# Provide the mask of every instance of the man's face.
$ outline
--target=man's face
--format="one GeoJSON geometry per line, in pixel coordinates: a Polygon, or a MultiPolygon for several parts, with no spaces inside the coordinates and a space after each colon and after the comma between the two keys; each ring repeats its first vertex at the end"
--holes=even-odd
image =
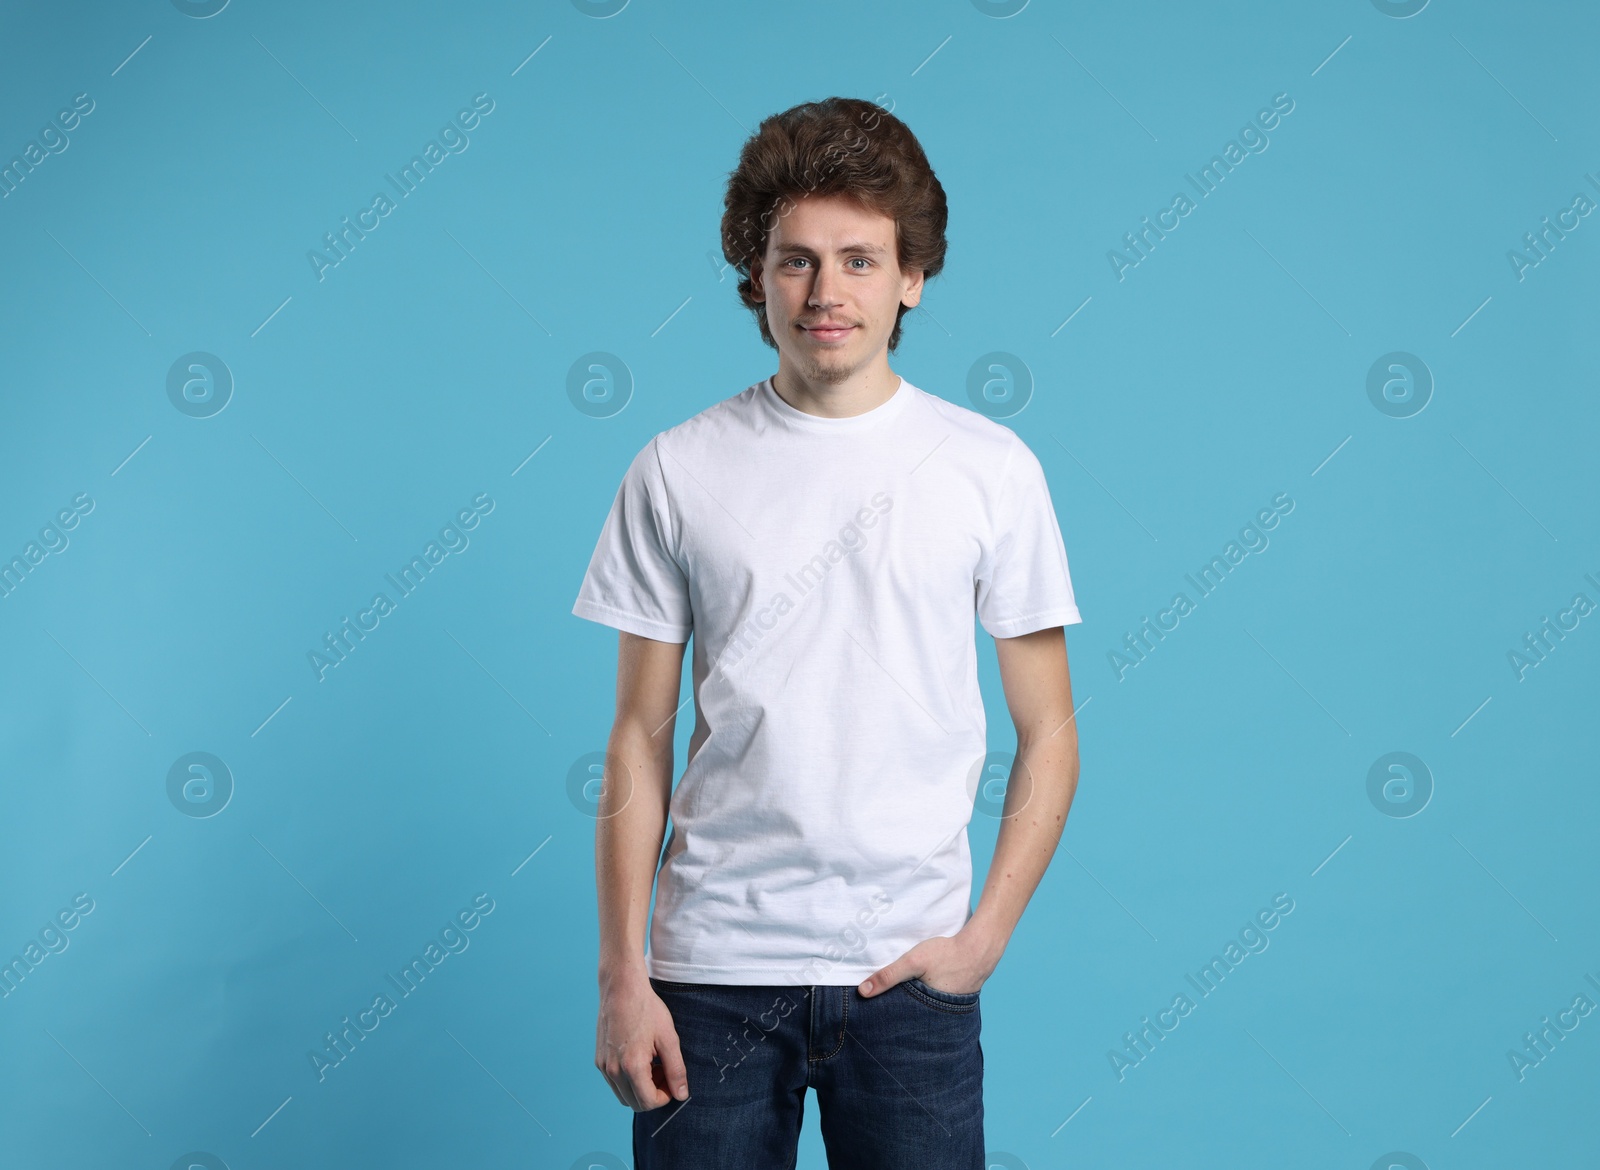
{"type": "Polygon", "coordinates": [[[766,305],[768,327],[784,360],[808,381],[837,384],[869,365],[885,351],[900,305],[914,306],[920,301],[923,273],[902,274],[897,259],[895,222],[889,217],[868,211],[845,197],[808,195],[788,204],[788,214],[780,215],[769,234],[766,251],[752,275],[754,297],[766,305]]]}

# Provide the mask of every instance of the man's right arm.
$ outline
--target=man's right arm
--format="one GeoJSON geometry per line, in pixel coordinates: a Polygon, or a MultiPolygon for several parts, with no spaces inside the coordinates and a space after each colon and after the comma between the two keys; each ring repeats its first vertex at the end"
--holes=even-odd
{"type": "Polygon", "coordinates": [[[674,733],[686,643],[663,642],[620,631],[615,718],[608,744],[596,830],[596,868],[600,937],[599,975],[600,1011],[597,1029],[596,1063],[620,1101],[636,1111],[660,1107],[674,1097],[687,1098],[686,1075],[670,1013],[649,984],[644,958],[651,891],[665,831],[674,773],[674,733]]]}

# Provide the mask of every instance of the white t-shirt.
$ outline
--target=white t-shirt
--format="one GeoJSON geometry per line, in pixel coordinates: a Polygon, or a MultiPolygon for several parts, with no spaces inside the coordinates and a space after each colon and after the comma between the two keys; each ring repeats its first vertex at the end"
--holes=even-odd
{"type": "Polygon", "coordinates": [[[1064,547],[1040,461],[1013,430],[901,380],[895,395],[876,408],[848,418],[818,418],[784,403],[766,379],[655,436],[633,459],[611,507],[572,613],[655,641],[692,642],[695,723],[687,765],[669,803],[672,828],[659,872],[645,967],[657,979],[716,984],[855,984],[928,937],[954,935],[970,917],[971,861],[966,831],[986,746],[985,714],[977,678],[974,615],[995,638],[1080,622],[1064,547]]]}

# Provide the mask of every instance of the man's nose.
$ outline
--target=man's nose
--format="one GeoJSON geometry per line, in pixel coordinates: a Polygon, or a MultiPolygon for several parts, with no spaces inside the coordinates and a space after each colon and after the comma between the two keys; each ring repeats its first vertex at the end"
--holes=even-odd
{"type": "Polygon", "coordinates": [[[825,266],[819,266],[810,294],[809,302],[813,307],[824,308],[833,306],[841,303],[838,292],[840,277],[825,266]]]}

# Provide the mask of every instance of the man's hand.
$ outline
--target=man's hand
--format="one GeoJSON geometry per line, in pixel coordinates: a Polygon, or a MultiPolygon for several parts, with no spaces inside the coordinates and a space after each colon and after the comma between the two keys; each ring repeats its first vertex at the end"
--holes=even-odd
{"type": "Polygon", "coordinates": [[[649,982],[645,958],[651,890],[660,855],[673,785],[673,733],[686,643],[668,643],[621,631],[619,635],[616,716],[606,749],[600,804],[595,820],[595,859],[600,927],[599,1004],[595,1063],[620,1101],[637,1112],[688,1098],[686,1071],[671,1014],[649,982]]]}
{"type": "Polygon", "coordinates": [[[689,1096],[685,1066],[671,1014],[642,971],[636,969],[601,980],[601,998],[597,1029],[596,1064],[620,1102],[637,1112],[661,1107],[673,1099],[686,1100],[689,1096]]]}
{"type": "Polygon", "coordinates": [[[977,928],[970,922],[955,935],[934,937],[919,943],[861,983],[857,989],[865,997],[874,996],[909,978],[917,977],[934,989],[958,994],[978,991],[997,965],[1003,948],[996,946],[990,935],[977,928]]]}

